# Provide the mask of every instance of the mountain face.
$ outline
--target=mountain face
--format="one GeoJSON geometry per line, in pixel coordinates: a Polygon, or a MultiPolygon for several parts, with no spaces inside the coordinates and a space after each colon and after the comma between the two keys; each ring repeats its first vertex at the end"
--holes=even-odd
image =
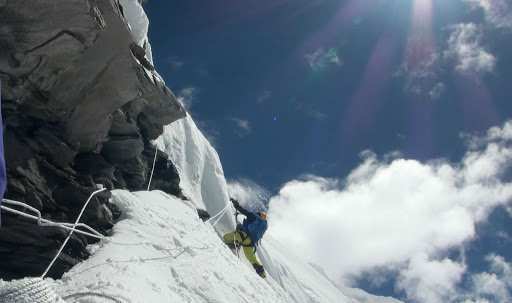
{"type": "MultiPolygon", "coordinates": [[[[85,248],[92,240],[75,234],[48,274],[52,279],[44,279],[59,295],[109,295],[141,302],[185,301],[204,302],[350,302],[396,303],[392,299],[377,297],[352,289],[338,289],[321,274],[321,270],[306,265],[270,235],[264,238],[257,253],[268,274],[268,279],[261,279],[245,259],[235,257],[218,236],[234,229],[233,211],[225,206],[229,199],[228,188],[218,155],[155,71],[152,62],[150,46],[146,39],[147,18],[136,0],[23,0],[0,0],[0,66],[4,136],[8,183],[5,198],[22,201],[38,209],[46,219],[63,222],[74,222],[88,196],[101,184],[110,189],[127,189],[133,192],[119,190],[96,196],[87,208],[82,221],[104,234],[108,229],[110,239],[87,247],[94,252],[91,257],[85,248]],[[206,224],[197,218],[194,209],[203,210],[199,215],[218,214],[218,218],[206,224]],[[150,189],[162,190],[146,192],[152,161],[156,163],[150,189]],[[152,143],[159,147],[156,155],[152,143]]],[[[31,279],[13,280],[24,277],[40,276],[55,255],[67,233],[59,229],[37,226],[34,222],[2,211],[3,226],[0,230],[0,293],[11,295],[10,288],[31,279]]]]}
{"type": "MultiPolygon", "coordinates": [[[[156,149],[149,143],[163,132],[163,126],[186,116],[186,112],[146,58],[144,46],[135,42],[118,0],[12,0],[0,1],[0,60],[1,90],[5,154],[8,180],[5,198],[24,202],[41,211],[44,218],[59,222],[74,222],[84,203],[100,183],[108,189],[123,189],[138,190],[147,188],[156,149]]],[[[38,227],[33,221],[2,212],[3,225],[0,231],[0,279],[10,279],[41,274],[54,256],[67,234],[59,229],[38,227]]],[[[108,192],[93,198],[81,220],[102,233],[111,228],[120,211],[108,201],[110,196],[108,192]]],[[[165,153],[158,151],[152,187],[183,198],[179,185],[180,180],[176,168],[165,153]]],[[[91,240],[79,235],[74,235],[48,276],[56,278],[89,255],[85,247],[91,240]]]]}

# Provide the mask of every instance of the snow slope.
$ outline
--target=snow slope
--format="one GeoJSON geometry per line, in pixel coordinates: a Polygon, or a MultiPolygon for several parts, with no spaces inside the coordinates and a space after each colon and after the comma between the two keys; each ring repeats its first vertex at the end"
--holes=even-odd
{"type": "MultiPolygon", "coordinates": [[[[360,302],[353,298],[346,299],[344,295],[315,270],[294,257],[270,237],[266,237],[259,251],[259,255],[268,273],[267,279],[261,279],[243,257],[238,258],[221,240],[210,223],[204,223],[198,218],[195,207],[161,191],[141,192],[132,193],[121,190],[114,190],[111,200],[123,210],[123,215],[111,231],[110,241],[103,240],[99,243],[89,247],[92,253],[90,258],[74,267],[59,280],[46,279],[47,283],[62,297],[77,294],[67,302],[111,302],[111,300],[90,294],[109,296],[123,302],[304,302],[360,302]]],[[[385,302],[376,300],[362,302],[385,302]]]]}
{"type": "MultiPolygon", "coordinates": [[[[159,191],[130,193],[116,190],[113,194],[112,201],[123,209],[123,216],[113,229],[111,239],[119,243],[130,243],[134,245],[122,245],[104,241],[90,248],[94,252],[88,260],[76,266],[59,280],[52,283],[55,290],[63,296],[79,292],[97,292],[115,297],[124,302],[293,302],[284,290],[278,287],[274,281],[262,279],[240,261],[221,241],[209,223],[204,224],[198,217],[195,209],[178,199],[159,191]]],[[[102,302],[100,298],[94,297],[92,301],[83,300],[79,302],[102,302]]]]}

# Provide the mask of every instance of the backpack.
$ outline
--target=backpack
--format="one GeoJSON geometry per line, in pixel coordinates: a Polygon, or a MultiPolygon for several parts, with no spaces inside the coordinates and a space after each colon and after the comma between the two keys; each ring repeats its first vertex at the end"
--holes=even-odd
{"type": "Polygon", "coordinates": [[[255,246],[256,245],[257,245],[263,236],[268,226],[268,225],[267,221],[260,218],[260,217],[256,216],[254,220],[249,224],[247,226],[247,233],[248,235],[251,239],[255,246]]]}
{"type": "Polygon", "coordinates": [[[266,230],[268,226],[268,225],[267,221],[262,219],[258,216],[255,216],[253,220],[250,224],[247,224],[245,220],[244,219],[244,224],[241,224],[242,230],[244,230],[250,238],[252,243],[254,246],[256,252],[256,245],[258,245],[266,230]]]}

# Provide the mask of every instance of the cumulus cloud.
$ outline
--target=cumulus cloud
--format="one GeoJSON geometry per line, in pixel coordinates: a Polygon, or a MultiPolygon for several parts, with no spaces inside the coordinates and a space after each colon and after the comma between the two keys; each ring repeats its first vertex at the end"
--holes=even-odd
{"type": "Polygon", "coordinates": [[[512,265],[506,261],[503,257],[493,254],[486,256],[486,260],[489,264],[490,269],[489,272],[480,273],[472,276],[472,278],[476,294],[483,298],[493,298],[492,302],[506,303],[511,301],[512,297],[509,290],[512,288],[512,265]]]}
{"type": "Polygon", "coordinates": [[[503,171],[512,166],[512,138],[504,132],[512,126],[512,122],[507,122],[501,127],[492,128],[486,135],[474,140],[486,145],[470,147],[459,163],[450,163],[441,159],[426,163],[400,158],[380,159],[370,151],[364,151],[362,163],[351,172],[344,180],[330,179],[313,176],[289,182],[282,187],[278,195],[270,199],[268,215],[269,221],[269,234],[324,268],[331,277],[345,281],[376,269],[386,269],[397,272],[399,279],[396,287],[405,291],[410,301],[432,303],[453,295],[455,287],[466,270],[464,262],[447,258],[447,251],[463,247],[465,243],[475,237],[475,224],[486,219],[489,213],[499,205],[508,205],[512,199],[512,184],[499,180],[503,171]]]}
{"type": "Polygon", "coordinates": [[[509,1],[508,5],[505,0],[466,0],[464,1],[474,8],[479,8],[483,9],[485,16],[486,21],[490,23],[499,28],[505,28],[512,29],[512,9],[509,1]]]}
{"type": "Polygon", "coordinates": [[[335,48],[332,48],[327,51],[321,48],[312,53],[305,56],[310,66],[313,71],[320,71],[324,70],[329,66],[333,65],[338,66],[342,66],[342,61],[339,57],[335,48]]]}
{"type": "Polygon", "coordinates": [[[444,53],[445,58],[455,60],[456,62],[456,70],[462,73],[473,73],[480,74],[493,71],[496,63],[496,58],[482,46],[482,31],[480,27],[472,23],[470,23],[453,25],[448,27],[451,31],[448,41],[448,46],[444,53]]]}
{"type": "Polygon", "coordinates": [[[429,260],[427,255],[422,253],[412,257],[407,268],[401,272],[397,286],[398,289],[405,291],[408,297],[418,302],[449,302],[449,299],[456,294],[455,287],[458,282],[460,282],[462,275],[466,270],[464,264],[447,259],[441,261],[429,260]]]}
{"type": "Polygon", "coordinates": [[[177,97],[178,100],[183,106],[187,111],[189,111],[191,107],[196,100],[197,96],[199,92],[199,89],[194,87],[189,87],[182,89],[179,93],[177,97]]]}
{"type": "Polygon", "coordinates": [[[461,136],[466,142],[470,149],[476,149],[484,147],[491,142],[495,142],[499,143],[503,140],[508,140],[508,141],[512,140],[512,123],[506,123],[501,127],[495,126],[490,128],[487,132],[486,136],[482,137],[476,136],[466,133],[462,133],[461,136]]]}
{"type": "Polygon", "coordinates": [[[236,127],[235,132],[241,137],[243,137],[251,133],[251,128],[250,123],[249,121],[237,118],[231,118],[231,122],[232,121],[235,123],[236,127]]]}

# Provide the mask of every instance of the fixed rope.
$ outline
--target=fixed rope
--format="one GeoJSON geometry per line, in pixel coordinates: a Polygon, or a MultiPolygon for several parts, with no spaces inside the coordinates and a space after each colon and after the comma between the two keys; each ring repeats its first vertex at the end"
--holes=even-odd
{"type": "Polygon", "coordinates": [[[94,238],[107,241],[117,245],[133,245],[150,244],[154,243],[147,241],[131,243],[123,243],[115,241],[103,235],[95,230],[91,227],[83,223],[79,223],[75,225],[70,223],[54,222],[41,218],[41,213],[36,209],[26,204],[21,202],[8,199],[3,199],[3,203],[6,204],[18,205],[26,208],[37,213],[38,216],[34,216],[8,207],[4,205],[1,205],[1,209],[8,212],[28,218],[38,221],[38,225],[48,227],[59,227],[68,230],[72,230],[73,226],[86,228],[92,232],[88,232],[77,229],[74,230],[74,232],[78,233],[94,238]]]}
{"type": "Polygon", "coordinates": [[[205,223],[207,223],[217,217],[220,217],[211,225],[214,226],[220,221],[221,216],[227,212],[228,208],[231,204],[229,202],[225,207],[224,209],[223,209],[218,213],[209,219],[204,222],[205,223]]]}
{"type": "MultiPolygon", "coordinates": [[[[182,247],[166,248],[149,241],[145,241],[133,243],[122,243],[114,241],[98,232],[86,224],[78,223],[87,206],[94,195],[107,189],[103,188],[92,193],[84,205],[74,224],[68,223],[53,222],[42,218],[41,212],[35,208],[25,203],[8,199],[2,199],[3,205],[0,205],[1,210],[35,220],[39,226],[58,227],[71,231],[63,243],[57,254],[45,271],[40,277],[27,279],[17,283],[13,282],[9,283],[7,287],[0,288],[0,302],[10,303],[25,302],[52,303],[65,303],[65,301],[61,298],[45,283],[43,279],[56,261],[70,237],[75,232],[98,239],[105,240],[117,245],[138,245],[147,244],[159,246],[164,251],[184,250],[183,252],[190,248],[201,249],[207,249],[207,247],[192,247],[189,245],[182,247]],[[5,204],[20,206],[37,214],[37,216],[31,215],[15,209],[6,206],[5,204]],[[88,232],[76,229],[78,227],[83,227],[91,232],[88,232]]],[[[124,303],[118,299],[104,294],[92,292],[85,292],[68,295],[64,299],[76,298],[86,296],[96,296],[111,300],[115,302],[124,303]]],[[[226,211],[227,207],[220,212],[217,216],[226,211]]],[[[176,257],[171,254],[170,257],[176,257]]]]}
{"type": "Polygon", "coordinates": [[[106,188],[102,188],[93,192],[85,203],[72,228],[70,232],[65,240],[61,246],[61,247],[56,255],[45,271],[41,276],[41,278],[44,278],[59,256],[65,246],[69,240],[71,236],[75,230],[76,226],[81,218],[85,209],[94,195],[102,191],[106,190],[106,188]]]}
{"type": "Polygon", "coordinates": [[[158,148],[155,148],[155,153],[152,169],[150,177],[148,184],[147,192],[148,190],[149,192],[151,182],[152,180],[152,178],[154,171],[156,160],[157,155],[158,151],[158,148]]]}
{"type": "MultiPolygon", "coordinates": [[[[3,199],[2,202],[1,209],[8,212],[28,218],[36,220],[38,225],[46,227],[60,227],[67,230],[72,230],[73,224],[67,223],[54,222],[42,218],[40,211],[35,208],[31,206],[21,202],[8,199],[3,199]],[[11,208],[4,205],[4,204],[8,204],[20,206],[32,211],[36,213],[37,217],[11,208]]],[[[91,233],[81,230],[75,229],[75,232],[88,236],[99,239],[103,239],[106,237],[101,234],[89,226],[82,223],[78,223],[75,227],[82,227],[88,229],[91,233]]]]}
{"type": "MultiPolygon", "coordinates": [[[[74,232],[82,234],[86,236],[92,237],[97,239],[104,240],[117,245],[124,245],[128,246],[148,244],[155,246],[155,243],[150,241],[146,241],[127,243],[118,242],[107,237],[98,232],[91,227],[83,223],[73,224],[70,223],[54,222],[42,218],[40,211],[36,209],[25,203],[8,199],[3,199],[0,208],[4,211],[8,212],[28,218],[32,219],[37,221],[38,225],[48,227],[59,227],[68,230],[72,230],[73,226],[86,228],[92,232],[88,232],[77,229],[74,230],[74,232]],[[31,215],[11,208],[4,205],[4,204],[8,204],[21,206],[34,212],[38,215],[37,216],[31,215]]],[[[179,249],[181,248],[164,248],[164,250],[170,250],[179,249]]]]}

